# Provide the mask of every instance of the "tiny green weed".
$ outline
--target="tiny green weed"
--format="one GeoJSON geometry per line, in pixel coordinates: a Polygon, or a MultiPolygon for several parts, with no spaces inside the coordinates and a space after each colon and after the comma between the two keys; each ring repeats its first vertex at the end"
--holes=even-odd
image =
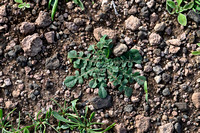
{"type": "Polygon", "coordinates": [[[145,97],[146,102],[148,102],[148,92],[147,81],[145,81],[144,84],[145,97]]]}
{"type": "Polygon", "coordinates": [[[167,11],[171,14],[176,14],[174,13],[178,14],[178,18],[177,18],[179,23],[184,26],[188,25],[187,24],[187,19],[186,15],[182,14],[182,12],[192,9],[194,5],[194,1],[192,1],[188,3],[187,4],[184,0],[184,3],[183,0],[176,0],[176,2],[171,0],[167,0],[166,3],[166,7],[167,11]],[[182,6],[183,5],[185,6],[182,6]]]}
{"type": "MultiPolygon", "coordinates": [[[[52,10],[51,15],[52,20],[54,20],[55,14],[57,10],[59,0],[49,0],[48,7],[49,11],[52,6],[52,10]]],[[[73,0],[76,5],[78,5],[83,11],[85,9],[83,4],[81,0],[73,0]]],[[[65,1],[68,2],[68,0],[65,1]]]]}
{"type": "Polygon", "coordinates": [[[30,4],[28,4],[25,2],[22,1],[24,0],[15,0],[15,2],[19,4],[18,7],[19,8],[25,10],[26,8],[30,8],[30,4]]]}
{"type": "MultiPolygon", "coordinates": [[[[193,50],[192,55],[200,55],[200,51],[194,51],[193,50]]],[[[198,43],[197,44],[200,48],[200,43],[198,43]]]]}
{"type": "Polygon", "coordinates": [[[47,111],[45,115],[43,115],[39,118],[40,113],[41,115],[41,111],[39,111],[37,115],[36,120],[32,119],[33,118],[29,115],[30,119],[31,118],[33,122],[34,129],[34,133],[45,133],[46,131],[47,126],[49,126],[55,130],[57,132],[59,132],[57,129],[52,126],[49,122],[49,120],[52,115],[52,111],[50,108],[49,111],[47,111]]]}
{"type": "Polygon", "coordinates": [[[99,88],[98,93],[101,98],[106,98],[107,94],[106,88],[107,86],[107,81],[112,82],[114,86],[119,86],[118,89],[121,93],[122,92],[124,91],[126,96],[130,97],[132,94],[133,89],[132,88],[127,86],[128,83],[133,83],[135,80],[139,85],[144,85],[144,81],[146,81],[146,78],[144,76],[140,76],[139,72],[132,73],[132,68],[134,64],[134,63],[139,64],[141,63],[142,59],[142,58],[138,50],[134,49],[132,49],[120,56],[121,57],[110,58],[111,53],[112,49],[112,40],[110,39],[107,40],[105,34],[96,45],[90,45],[88,49],[91,53],[84,55],[82,51],[80,52],[73,50],[68,53],[68,58],[72,63],[73,61],[73,67],[76,69],[80,69],[80,71],[76,70],[74,76],[67,76],[64,82],[65,85],[70,88],[74,87],[76,83],[82,84],[84,80],[82,79],[89,79],[89,77],[92,77],[92,80],[90,80],[89,85],[92,88],[99,88]]]}
{"type": "Polygon", "coordinates": [[[80,115],[76,107],[76,104],[78,100],[75,100],[70,103],[73,105],[69,107],[73,110],[74,114],[68,113],[63,114],[65,115],[60,115],[60,112],[62,112],[63,112],[63,108],[61,108],[61,110],[62,111],[58,112],[53,111],[52,113],[55,118],[60,121],[60,123],[58,127],[56,128],[60,130],[61,129],[65,130],[68,129],[73,130],[77,129],[81,132],[79,133],[103,133],[111,129],[115,124],[116,123],[114,123],[105,129],[100,128],[96,129],[93,129],[92,126],[95,125],[101,125],[104,123],[100,123],[94,122],[93,121],[95,114],[95,112],[93,112],[89,115],[89,119],[88,116],[88,107],[86,106],[85,110],[84,115],[80,115]]]}

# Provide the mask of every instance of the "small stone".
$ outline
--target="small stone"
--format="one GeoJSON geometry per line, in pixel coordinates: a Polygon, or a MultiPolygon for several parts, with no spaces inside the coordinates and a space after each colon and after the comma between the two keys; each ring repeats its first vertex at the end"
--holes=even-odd
{"type": "Polygon", "coordinates": [[[174,128],[172,123],[168,123],[164,125],[159,127],[159,133],[173,133],[174,129],[174,128]]]}
{"type": "Polygon", "coordinates": [[[135,124],[136,122],[135,126],[137,129],[137,133],[142,133],[147,132],[150,126],[150,117],[145,117],[141,115],[137,115],[135,118],[135,124]]]}
{"type": "Polygon", "coordinates": [[[77,33],[79,28],[75,23],[71,22],[64,22],[64,26],[69,30],[74,33],[77,33]]]}
{"type": "Polygon", "coordinates": [[[131,102],[134,103],[136,103],[140,101],[140,99],[136,97],[132,96],[131,98],[131,102]]]}
{"type": "Polygon", "coordinates": [[[158,15],[154,12],[152,15],[151,13],[150,20],[151,23],[155,23],[158,19],[158,15]]]}
{"type": "Polygon", "coordinates": [[[131,113],[133,110],[133,105],[129,104],[130,105],[126,105],[124,108],[124,112],[126,112],[131,113]]]}
{"type": "Polygon", "coordinates": [[[190,10],[187,15],[188,17],[197,23],[200,23],[200,15],[196,12],[194,10],[190,10]]]}
{"type": "Polygon", "coordinates": [[[19,97],[20,93],[20,90],[15,90],[12,92],[12,96],[15,98],[19,97]]]}
{"type": "Polygon", "coordinates": [[[91,26],[93,25],[87,25],[85,29],[86,32],[91,32],[93,27],[91,26]]]}
{"type": "Polygon", "coordinates": [[[51,43],[55,43],[55,32],[54,31],[50,31],[50,32],[45,33],[45,37],[48,43],[53,44],[51,43]]]}
{"type": "Polygon", "coordinates": [[[115,56],[119,56],[126,52],[128,48],[125,44],[119,43],[118,45],[113,48],[113,53],[115,56]]]}
{"type": "Polygon", "coordinates": [[[162,79],[160,75],[156,76],[155,75],[154,80],[155,80],[157,84],[159,84],[161,80],[162,79]]]}
{"type": "Polygon", "coordinates": [[[43,44],[43,43],[38,34],[39,33],[34,33],[36,34],[30,35],[26,37],[22,40],[22,49],[23,49],[25,54],[31,56],[35,56],[41,51],[43,44]]]}
{"type": "Polygon", "coordinates": [[[46,69],[54,70],[60,66],[60,62],[58,58],[57,59],[57,54],[55,54],[55,55],[46,59],[46,61],[45,65],[46,69]]]}
{"type": "Polygon", "coordinates": [[[165,88],[162,92],[163,95],[165,96],[169,96],[170,95],[170,91],[169,88],[165,88]]]}
{"type": "Polygon", "coordinates": [[[162,76],[162,80],[166,83],[170,81],[170,75],[166,73],[163,73],[162,76]]]}
{"type": "Polygon", "coordinates": [[[25,67],[27,64],[27,57],[23,56],[18,56],[16,60],[17,60],[17,62],[21,67],[25,67]]]}
{"type": "Polygon", "coordinates": [[[160,44],[162,39],[160,35],[156,33],[151,33],[149,37],[149,43],[152,45],[156,45],[160,44]]]}
{"type": "Polygon", "coordinates": [[[0,16],[5,16],[3,17],[7,16],[6,7],[6,5],[2,5],[1,7],[0,5],[0,16]]]}
{"type": "Polygon", "coordinates": [[[177,47],[170,45],[169,49],[169,53],[175,54],[179,52],[180,48],[181,47],[177,47]]]}
{"type": "Polygon", "coordinates": [[[176,101],[175,106],[177,106],[179,110],[183,111],[187,111],[188,109],[188,107],[186,103],[184,102],[177,102],[176,101]]]}
{"type": "Polygon", "coordinates": [[[180,46],[181,44],[181,40],[179,39],[170,39],[172,40],[167,40],[166,43],[168,45],[180,46]]]}
{"type": "Polygon", "coordinates": [[[93,32],[93,34],[96,40],[99,41],[102,36],[107,35],[110,40],[111,38],[114,43],[116,40],[116,32],[114,30],[110,29],[104,29],[101,27],[99,28],[95,28],[93,32]]]}
{"type": "Polygon", "coordinates": [[[85,22],[85,20],[80,18],[75,18],[74,21],[75,24],[79,26],[83,25],[85,22]]]}
{"type": "Polygon", "coordinates": [[[34,32],[35,28],[35,24],[34,23],[26,22],[22,22],[20,27],[20,31],[21,33],[26,35],[34,32]]]}
{"type": "Polygon", "coordinates": [[[5,104],[5,108],[10,109],[14,107],[14,103],[11,101],[6,101],[5,104]]]}
{"type": "Polygon", "coordinates": [[[123,126],[123,124],[116,124],[114,127],[114,129],[115,133],[127,133],[127,131],[123,126]]]}
{"type": "Polygon", "coordinates": [[[178,133],[182,133],[182,127],[180,123],[178,122],[176,123],[175,123],[174,127],[176,132],[178,133]]]}
{"type": "Polygon", "coordinates": [[[152,66],[148,65],[145,65],[144,68],[144,72],[151,72],[153,70],[152,66]]]}
{"type": "Polygon", "coordinates": [[[51,18],[48,12],[42,11],[40,11],[39,15],[35,22],[36,24],[39,28],[44,28],[50,25],[52,21],[51,22],[51,18]]]}
{"type": "Polygon", "coordinates": [[[160,74],[163,70],[161,66],[157,65],[158,66],[153,67],[153,71],[157,74],[160,74]]]}
{"type": "Polygon", "coordinates": [[[150,14],[149,9],[148,11],[148,7],[145,6],[141,9],[140,14],[140,15],[144,17],[144,18],[148,18],[150,14]]]}
{"type": "Polygon", "coordinates": [[[156,26],[154,28],[155,31],[158,32],[164,31],[165,27],[166,27],[165,22],[163,22],[156,24],[156,26]]]}
{"type": "Polygon", "coordinates": [[[133,31],[138,30],[138,29],[141,25],[141,22],[139,18],[138,20],[138,18],[133,16],[132,14],[126,21],[125,19],[125,25],[126,29],[129,29],[133,31]]]}
{"type": "Polygon", "coordinates": [[[12,85],[10,78],[6,78],[5,80],[4,78],[4,82],[5,86],[9,86],[12,85]]]}
{"type": "Polygon", "coordinates": [[[192,97],[192,101],[194,105],[197,109],[200,109],[200,92],[197,92],[193,93],[192,97]]]}
{"type": "Polygon", "coordinates": [[[124,39],[127,45],[131,45],[133,43],[133,39],[128,37],[125,37],[124,39]]]}
{"type": "Polygon", "coordinates": [[[98,110],[99,109],[104,109],[108,108],[112,106],[112,97],[108,95],[106,98],[102,99],[100,97],[96,97],[92,99],[91,98],[91,102],[94,108],[98,110]]]}
{"type": "Polygon", "coordinates": [[[155,5],[155,1],[153,0],[151,0],[146,3],[148,8],[150,9],[155,5]]]}
{"type": "Polygon", "coordinates": [[[146,33],[148,32],[143,31],[139,31],[138,34],[138,39],[142,39],[140,40],[146,39],[148,34],[146,33]]]}

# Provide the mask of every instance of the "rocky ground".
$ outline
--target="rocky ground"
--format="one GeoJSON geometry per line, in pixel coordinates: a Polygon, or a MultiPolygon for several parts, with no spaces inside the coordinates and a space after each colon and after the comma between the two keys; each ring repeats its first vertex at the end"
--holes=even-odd
{"type": "MultiPolygon", "coordinates": [[[[187,27],[183,27],[177,23],[176,16],[169,15],[165,9],[165,0],[115,0],[118,15],[116,15],[114,9],[110,7],[110,2],[102,4],[102,1],[95,1],[94,5],[90,0],[83,1],[86,9],[83,11],[72,2],[65,3],[59,1],[58,11],[55,16],[55,21],[51,22],[50,13],[47,9],[47,0],[40,0],[28,1],[31,5],[31,9],[22,10],[17,8],[17,4],[10,0],[0,0],[0,107],[7,111],[17,108],[13,116],[14,120],[20,110],[22,114],[22,123],[29,121],[28,113],[34,115],[41,109],[43,113],[50,108],[56,109],[55,104],[50,99],[54,98],[61,104],[66,100],[70,105],[70,101],[79,98],[81,106],[89,105],[90,109],[96,112],[97,121],[109,124],[113,122],[118,124],[112,132],[120,133],[147,132],[152,133],[156,132],[165,133],[195,133],[200,132],[200,94],[199,90],[200,86],[200,57],[191,55],[191,52],[197,49],[196,43],[200,40],[200,32],[198,24],[200,23],[200,16],[192,11],[187,14],[189,19],[187,27]],[[129,49],[133,48],[138,49],[143,57],[143,63],[140,65],[135,65],[133,69],[138,71],[147,77],[149,94],[149,105],[145,101],[143,86],[137,84],[132,84],[133,92],[132,97],[128,98],[116,88],[107,88],[109,95],[106,99],[102,99],[98,98],[98,89],[92,89],[88,87],[88,81],[71,89],[64,87],[63,82],[66,76],[74,73],[71,63],[67,60],[67,53],[71,50],[83,51],[87,54],[87,49],[89,45],[96,43],[104,33],[110,37],[119,50],[114,50],[114,55],[119,55],[121,51],[125,52],[129,49]]],[[[48,132],[52,132],[50,128],[48,132]]]]}

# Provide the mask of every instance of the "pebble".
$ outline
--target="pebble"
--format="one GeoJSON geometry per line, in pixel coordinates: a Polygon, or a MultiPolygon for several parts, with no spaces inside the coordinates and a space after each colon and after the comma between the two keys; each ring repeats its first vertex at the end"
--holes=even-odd
{"type": "Polygon", "coordinates": [[[162,92],[163,95],[165,96],[169,96],[170,95],[170,91],[169,88],[165,88],[162,92]]]}
{"type": "Polygon", "coordinates": [[[133,110],[133,105],[131,104],[127,105],[124,107],[124,112],[126,112],[131,113],[133,110]]]}

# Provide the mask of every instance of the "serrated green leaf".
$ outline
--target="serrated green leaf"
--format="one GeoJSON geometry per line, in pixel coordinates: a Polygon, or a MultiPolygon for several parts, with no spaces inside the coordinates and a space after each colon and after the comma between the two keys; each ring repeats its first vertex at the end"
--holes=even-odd
{"type": "Polygon", "coordinates": [[[126,80],[125,78],[122,82],[123,85],[127,84],[128,82],[127,78],[126,80]]]}
{"type": "Polygon", "coordinates": [[[79,57],[83,57],[84,54],[81,50],[79,53],[79,57]]]}
{"type": "Polygon", "coordinates": [[[66,77],[66,78],[64,82],[65,85],[70,88],[74,87],[77,82],[77,78],[74,76],[70,76],[66,77]]]}
{"type": "Polygon", "coordinates": [[[187,24],[187,19],[185,15],[181,13],[179,13],[178,17],[178,21],[181,25],[186,26],[187,24]]]}
{"type": "Polygon", "coordinates": [[[125,94],[128,98],[129,97],[132,95],[133,89],[129,87],[125,87],[125,94]]]}
{"type": "Polygon", "coordinates": [[[116,66],[113,66],[112,69],[113,72],[118,72],[119,70],[120,69],[116,66]]]}
{"type": "Polygon", "coordinates": [[[197,44],[200,48],[200,43],[198,43],[197,44]]]}
{"type": "Polygon", "coordinates": [[[104,87],[107,85],[103,83],[102,82],[99,88],[98,93],[100,98],[106,98],[107,96],[107,92],[104,87]]]}
{"type": "Polygon", "coordinates": [[[139,76],[135,77],[135,79],[138,84],[143,85],[146,80],[146,77],[142,76],[139,76]]]}
{"type": "Polygon", "coordinates": [[[79,77],[78,80],[79,84],[83,84],[83,82],[84,82],[82,77],[79,77]]]}
{"type": "Polygon", "coordinates": [[[98,87],[97,86],[97,81],[94,79],[89,82],[89,87],[94,88],[98,87]]]}
{"type": "Polygon", "coordinates": [[[77,69],[75,72],[76,77],[80,76],[79,75],[79,71],[77,69]]]}
{"type": "Polygon", "coordinates": [[[90,45],[88,49],[88,51],[94,51],[95,50],[95,46],[94,45],[90,45]]]}
{"type": "Polygon", "coordinates": [[[69,52],[67,58],[71,59],[76,58],[77,58],[77,52],[74,50],[73,50],[69,52]]]}
{"type": "Polygon", "coordinates": [[[124,90],[124,86],[119,86],[121,87],[118,87],[119,92],[125,91],[124,90]]]}

